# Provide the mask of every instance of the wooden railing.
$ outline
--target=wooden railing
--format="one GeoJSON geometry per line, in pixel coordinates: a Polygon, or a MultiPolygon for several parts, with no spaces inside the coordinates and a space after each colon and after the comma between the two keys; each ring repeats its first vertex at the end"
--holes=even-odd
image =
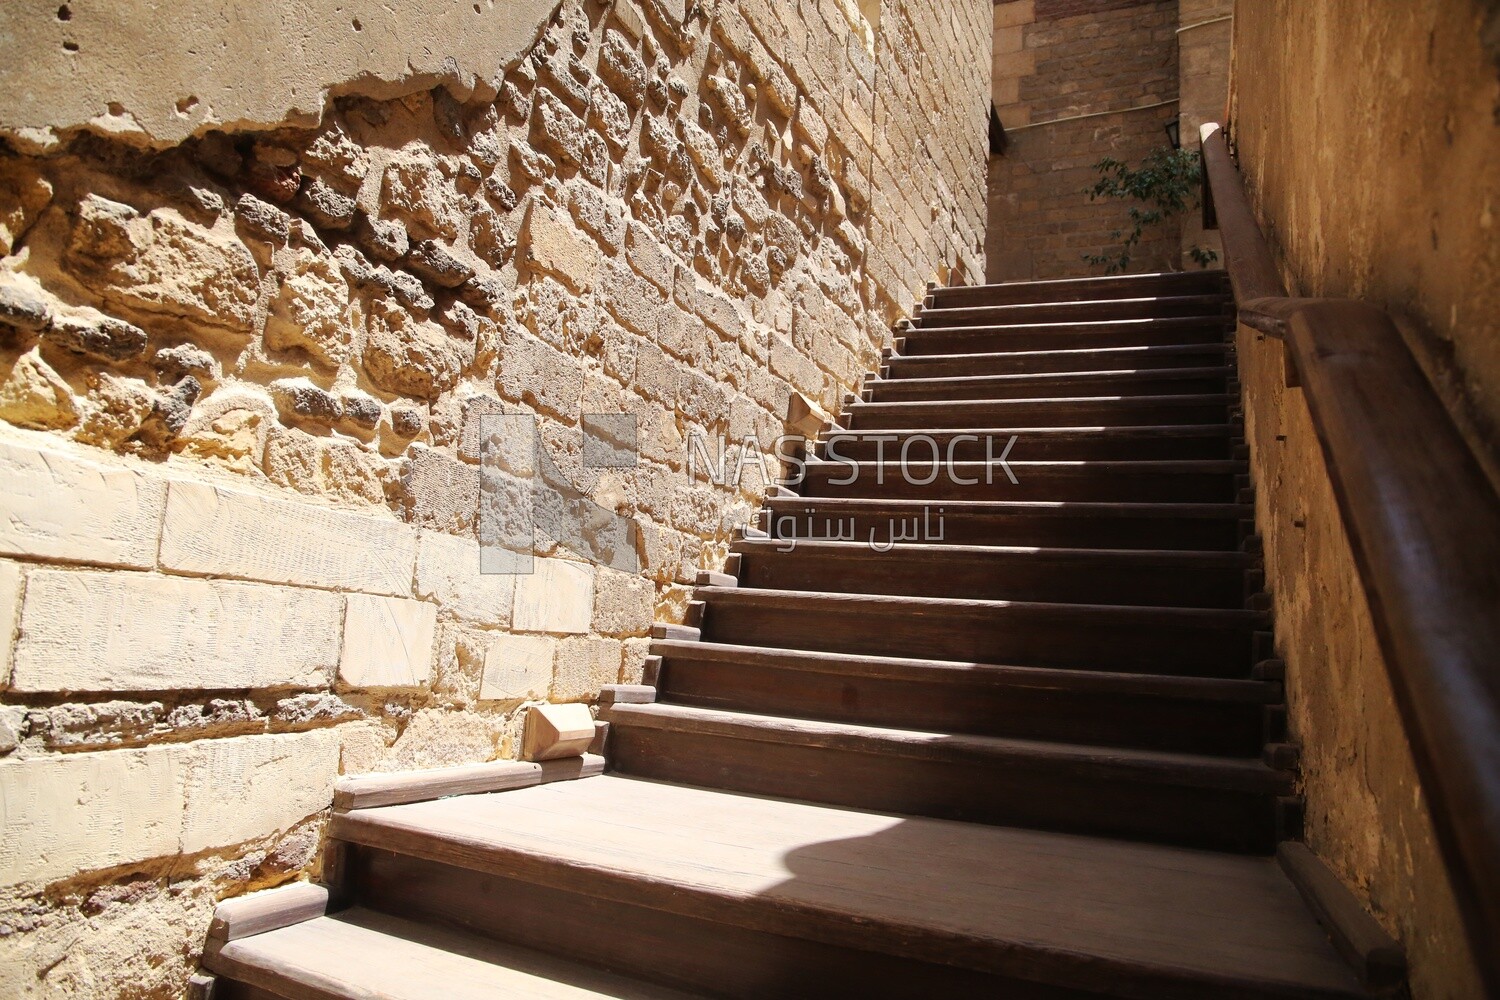
{"type": "Polygon", "coordinates": [[[1363,301],[1287,297],[1219,125],[1205,125],[1202,134],[1205,170],[1241,322],[1283,341],[1289,385],[1301,385],[1368,601],[1387,668],[1465,925],[1489,989],[1500,997],[1500,499],[1387,313],[1363,301]]]}

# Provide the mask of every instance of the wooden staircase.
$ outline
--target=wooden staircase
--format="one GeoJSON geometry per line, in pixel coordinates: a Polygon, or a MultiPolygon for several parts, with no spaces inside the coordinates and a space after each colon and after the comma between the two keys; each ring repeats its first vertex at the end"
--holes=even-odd
{"type": "Polygon", "coordinates": [[[339,850],[334,913],[212,945],[205,959],[223,998],[588,996],[855,997],[1355,997],[1394,994],[1405,988],[1401,956],[1300,843],[1295,748],[1285,744],[1281,667],[1273,658],[1238,408],[1227,282],[1211,272],[936,289],[838,427],[824,436],[797,492],[774,496],[735,547],[728,574],[702,574],[687,626],[658,627],[647,687],[608,692],[609,775],[510,791],[339,812],[329,832],[339,850]]]}

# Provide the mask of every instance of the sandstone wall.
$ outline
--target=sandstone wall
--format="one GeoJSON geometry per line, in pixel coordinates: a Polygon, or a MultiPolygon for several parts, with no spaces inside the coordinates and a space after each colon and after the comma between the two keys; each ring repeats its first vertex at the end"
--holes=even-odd
{"type": "MultiPolygon", "coordinates": [[[[732,529],[746,521],[765,490],[755,466],[724,486],[688,472],[688,442],[780,434],[794,392],[832,413],[927,282],[983,273],[985,89],[992,41],[987,3],[568,1],[538,31],[493,17],[551,5],[482,5],[474,25],[403,73],[389,71],[390,46],[325,69],[286,68],[326,100],[312,121],[301,82],[294,101],[219,62],[206,69],[156,60],[91,69],[102,14],[23,4],[6,8],[5,44],[54,31],[79,45],[66,69],[39,55],[38,79],[79,93],[7,96],[0,122],[13,144],[0,158],[0,619],[0,995],[179,997],[217,899],[312,873],[335,775],[514,757],[526,702],[592,700],[602,684],[638,679],[652,619],[680,619],[696,570],[721,566],[732,529]],[[603,566],[543,533],[530,575],[481,575],[476,523],[482,491],[480,415],[534,416],[545,454],[576,494],[632,525],[634,551],[603,566]],[[635,466],[587,455],[584,414],[633,416],[635,466]],[[211,99],[164,82],[203,73],[235,84],[211,99]],[[182,124],[162,115],[161,99],[197,95],[182,124]]],[[[147,36],[122,5],[111,23],[147,36]]]]}
{"type": "MultiPolygon", "coordinates": [[[[1462,0],[1425,4],[1254,2],[1236,4],[1232,126],[1247,184],[1292,294],[1364,297],[1403,316],[1409,341],[1480,454],[1494,468],[1500,370],[1494,208],[1500,194],[1497,63],[1482,47],[1488,5],[1462,0]]],[[[1291,729],[1302,745],[1308,841],[1408,949],[1415,997],[1481,996],[1362,592],[1301,391],[1283,389],[1279,348],[1242,329],[1240,353],[1258,508],[1282,656],[1287,660],[1291,729]]],[[[1499,38],[1492,14],[1487,37],[1499,38]]]]}
{"type": "MultiPolygon", "coordinates": [[[[988,167],[988,278],[992,281],[1068,277],[1100,272],[1083,258],[1119,249],[1111,233],[1127,226],[1128,203],[1118,201],[1091,202],[1086,192],[1100,179],[1093,166],[1106,155],[1134,166],[1151,151],[1169,144],[1163,126],[1177,115],[1179,0],[1110,0],[1104,3],[1069,0],[1012,0],[995,4],[992,98],[1010,142],[1004,154],[992,157],[988,167]]],[[[1180,231],[1175,221],[1148,232],[1133,256],[1130,271],[1178,270],[1180,231]]]]}

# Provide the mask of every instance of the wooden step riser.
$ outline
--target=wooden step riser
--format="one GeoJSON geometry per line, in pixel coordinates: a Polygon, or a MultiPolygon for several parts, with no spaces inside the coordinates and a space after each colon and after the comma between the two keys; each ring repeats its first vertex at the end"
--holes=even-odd
{"type": "Polygon", "coordinates": [[[980,354],[1026,351],[1082,350],[1108,348],[1225,344],[1233,329],[1216,316],[1205,319],[1183,319],[1115,325],[1080,324],[1076,326],[998,325],[948,329],[943,328],[915,329],[906,331],[900,353],[905,356],[980,354]]]}
{"type": "Polygon", "coordinates": [[[1046,399],[1067,396],[1156,396],[1216,394],[1226,392],[1227,379],[1223,376],[1141,377],[1126,375],[1117,377],[1080,379],[1066,376],[1027,384],[1018,384],[1001,381],[969,382],[940,379],[880,379],[868,385],[871,401],[878,402],[968,400],[1046,399]]]}
{"type": "Polygon", "coordinates": [[[1232,302],[1225,296],[1188,296],[1148,299],[1127,299],[991,306],[969,306],[924,310],[914,324],[919,330],[959,325],[1086,322],[1131,319],[1155,319],[1228,315],[1232,302]]]}
{"type": "MultiPolygon", "coordinates": [[[[212,995],[212,1000],[288,1000],[284,994],[270,992],[245,983],[217,976],[212,995]]],[[[328,994],[329,1000],[342,1000],[338,994],[328,994]]]]}
{"type": "MultiPolygon", "coordinates": [[[[484,871],[476,871],[392,852],[353,846],[350,869],[361,905],[403,917],[450,926],[493,939],[528,947],[663,985],[727,998],[801,1000],[809,996],[858,996],[901,1000],[917,995],[1014,997],[1018,1000],[1089,1000],[1100,996],[962,969],[737,926],[728,912],[724,920],[649,907],[484,871]]],[[[697,908],[712,914],[711,901],[697,908]]]]}
{"type": "Polygon", "coordinates": [[[1184,368],[1220,366],[1231,360],[1227,346],[1203,345],[1152,351],[1101,351],[1034,353],[1010,353],[894,357],[885,362],[890,379],[1022,375],[1055,375],[1117,370],[1156,371],[1184,368]]]}
{"type": "Polygon", "coordinates": [[[899,546],[884,552],[864,547],[855,552],[830,552],[803,547],[780,553],[766,551],[764,546],[743,554],[740,578],[743,585],[765,589],[974,599],[1164,607],[1244,608],[1245,596],[1245,568],[1178,565],[1170,568],[1134,565],[1123,559],[1042,559],[1026,554],[987,554],[971,558],[954,555],[939,559],[909,557],[899,546]]]}
{"type": "Polygon", "coordinates": [[[856,431],[898,429],[961,429],[977,427],[1110,427],[1219,424],[1228,420],[1230,402],[1226,397],[1153,397],[1087,399],[949,402],[940,404],[920,403],[856,403],[846,412],[847,428],[856,431]]]}
{"type": "Polygon", "coordinates": [[[888,608],[854,609],[808,598],[788,607],[757,607],[728,602],[708,604],[702,636],[707,641],[803,650],[1013,664],[1028,666],[1230,678],[1248,678],[1252,661],[1252,629],[1233,627],[1180,628],[1147,622],[1096,624],[1078,618],[1062,619],[1034,614],[1023,608],[1004,608],[983,616],[939,606],[924,606],[919,610],[888,608]]]}
{"type": "MultiPolygon", "coordinates": [[[[1240,546],[1240,522],[1230,518],[1158,518],[1112,517],[1091,513],[1074,516],[1054,514],[966,515],[951,507],[932,506],[927,515],[933,534],[941,530],[943,545],[1006,545],[1048,547],[1119,549],[1164,549],[1180,551],[1234,551],[1240,546]]],[[[906,528],[914,514],[912,509],[893,508],[890,512],[853,512],[825,501],[810,498],[778,504],[759,518],[760,529],[781,540],[825,536],[839,529],[884,544],[890,541],[894,523],[906,528]]]]}
{"type": "MultiPolygon", "coordinates": [[[[1146,461],[1229,460],[1234,454],[1230,431],[1174,435],[1119,432],[1080,431],[1068,433],[1027,433],[1024,428],[1015,430],[1016,441],[1009,453],[1009,461],[1146,461]]],[[[1002,453],[1010,436],[983,431],[976,433],[950,430],[934,432],[913,432],[882,441],[867,437],[839,437],[820,444],[819,457],[828,458],[831,449],[840,457],[863,462],[898,460],[907,438],[920,434],[936,442],[942,455],[955,461],[987,461],[990,454],[1002,453]],[[987,447],[985,437],[993,438],[996,443],[987,447]]],[[[908,455],[931,456],[930,446],[924,441],[907,445],[908,455]]]]}
{"type": "Polygon", "coordinates": [[[658,681],[659,699],[672,704],[864,725],[1211,755],[1249,757],[1259,754],[1264,742],[1261,705],[1000,687],[982,682],[921,681],[780,668],[750,663],[701,660],[675,653],[664,658],[658,681]]]}
{"type": "Polygon", "coordinates": [[[1275,803],[1271,795],[1130,781],[1113,774],[1090,776],[1034,761],[981,762],[908,757],[623,725],[617,719],[611,726],[611,763],[621,774],[884,812],[1133,839],[1216,850],[1268,853],[1275,848],[1275,803]]]}
{"type": "Polygon", "coordinates": [[[943,307],[1005,305],[1050,302],[1095,301],[1116,298],[1138,298],[1193,295],[1228,294],[1229,282],[1222,273],[1181,272],[1147,277],[1131,276],[1015,283],[934,289],[930,294],[934,306],[943,307]]]}
{"type": "Polygon", "coordinates": [[[898,466],[886,465],[883,484],[874,470],[864,466],[855,482],[841,485],[833,481],[851,475],[848,465],[829,462],[829,466],[810,466],[798,491],[802,496],[926,500],[1105,502],[1224,503],[1234,502],[1237,492],[1234,473],[1102,472],[1075,466],[1032,468],[1012,466],[1018,482],[1011,483],[997,463],[992,468],[992,482],[984,482],[985,472],[957,467],[953,476],[942,466],[933,482],[924,482],[934,471],[931,467],[909,466],[905,475],[898,466]],[[976,485],[965,482],[978,477],[976,485]]]}

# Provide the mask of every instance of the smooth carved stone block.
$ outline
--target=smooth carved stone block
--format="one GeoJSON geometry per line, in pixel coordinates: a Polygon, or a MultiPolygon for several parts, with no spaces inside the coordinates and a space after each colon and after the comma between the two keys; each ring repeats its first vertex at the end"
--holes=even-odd
{"type": "Polygon", "coordinates": [[[331,805],[334,784],[338,774],[340,737],[336,730],[324,729],[304,733],[249,736],[196,742],[186,768],[180,852],[187,854],[223,847],[284,832],[331,805]]]}
{"type": "Polygon", "coordinates": [[[166,480],[143,470],[122,465],[95,464],[63,451],[42,450],[19,444],[0,442],[0,478],[6,485],[0,496],[0,552],[19,556],[84,562],[144,569],[153,566],[166,495],[166,480]]]}
{"type": "Polygon", "coordinates": [[[39,883],[88,871],[177,854],[180,842],[187,763],[192,754],[191,744],[0,762],[0,798],[6,805],[0,813],[0,884],[39,883]]]}
{"type": "Polygon", "coordinates": [[[537,761],[579,756],[587,751],[594,738],[594,720],[587,706],[579,704],[533,706],[528,709],[523,744],[523,755],[526,760],[537,761]]]}
{"type": "Polygon", "coordinates": [[[582,634],[590,631],[594,577],[594,567],[557,559],[542,558],[535,560],[533,573],[517,576],[512,624],[517,631],[562,634],[582,634]]]}
{"type": "Polygon", "coordinates": [[[344,637],[338,675],[341,683],[360,688],[424,687],[430,678],[436,619],[436,606],[422,601],[350,593],[346,599],[344,637]]]}
{"type": "Polygon", "coordinates": [[[495,637],[487,649],[480,695],[481,700],[520,700],[546,697],[551,684],[557,640],[549,637],[505,634],[495,637]]]}
{"type": "Polygon", "coordinates": [[[168,490],[160,559],[163,567],[176,572],[403,596],[409,595],[417,548],[416,531],[392,519],[367,516],[305,502],[241,492],[203,483],[172,481],[168,490]]]}
{"type": "Polygon", "coordinates": [[[13,668],[12,690],[32,692],[87,691],[137,691],[327,687],[338,659],[343,597],[329,592],[212,580],[196,580],[137,574],[35,570],[28,577],[13,668]]]}
{"type": "Polygon", "coordinates": [[[516,575],[481,572],[480,546],[476,541],[444,533],[423,531],[419,541],[416,574],[416,597],[436,602],[445,611],[485,626],[508,626],[511,622],[516,575]]]}

